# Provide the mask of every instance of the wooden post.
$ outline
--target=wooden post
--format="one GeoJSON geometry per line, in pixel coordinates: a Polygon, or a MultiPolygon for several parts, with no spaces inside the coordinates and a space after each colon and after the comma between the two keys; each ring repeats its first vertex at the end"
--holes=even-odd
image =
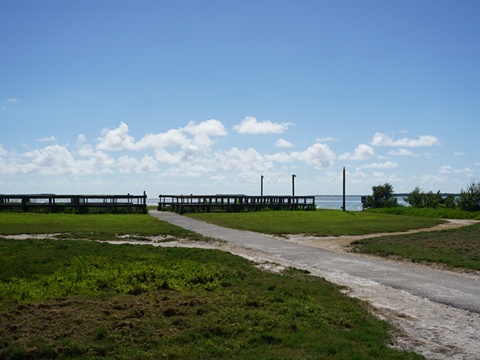
{"type": "Polygon", "coordinates": [[[345,171],[345,167],[343,167],[343,201],[342,210],[345,211],[346,211],[346,187],[345,183],[346,183],[345,171]]]}
{"type": "Polygon", "coordinates": [[[292,174],[292,197],[296,196],[295,195],[295,186],[294,182],[296,175],[294,174],[292,174]]]}
{"type": "Polygon", "coordinates": [[[264,177],[265,176],[261,175],[261,195],[263,198],[263,181],[264,177]]]}

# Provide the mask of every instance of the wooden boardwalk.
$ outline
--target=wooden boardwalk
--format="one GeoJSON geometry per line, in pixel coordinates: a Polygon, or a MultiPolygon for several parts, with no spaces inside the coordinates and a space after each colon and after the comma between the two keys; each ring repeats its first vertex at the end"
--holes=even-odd
{"type": "Polygon", "coordinates": [[[236,195],[195,195],[160,195],[159,198],[158,210],[163,211],[173,211],[178,213],[197,212],[233,212],[271,210],[316,210],[315,196],[258,196],[236,195]]]}
{"type": "Polygon", "coordinates": [[[0,211],[46,212],[63,212],[86,213],[92,212],[119,213],[147,213],[147,196],[145,191],[143,195],[66,195],[44,194],[36,194],[8,195],[0,194],[0,211]]]}

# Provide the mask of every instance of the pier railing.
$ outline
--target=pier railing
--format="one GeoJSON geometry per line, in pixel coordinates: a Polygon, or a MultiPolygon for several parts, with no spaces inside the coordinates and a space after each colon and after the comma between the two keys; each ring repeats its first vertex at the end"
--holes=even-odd
{"type": "Polygon", "coordinates": [[[147,213],[147,196],[145,191],[143,195],[66,195],[44,194],[18,194],[10,195],[0,194],[0,211],[46,212],[63,212],[86,213],[92,212],[121,213],[147,213]]]}
{"type": "Polygon", "coordinates": [[[258,196],[236,195],[195,195],[159,195],[159,199],[158,210],[165,211],[171,211],[179,213],[196,212],[233,212],[271,210],[316,210],[315,196],[258,196]]]}

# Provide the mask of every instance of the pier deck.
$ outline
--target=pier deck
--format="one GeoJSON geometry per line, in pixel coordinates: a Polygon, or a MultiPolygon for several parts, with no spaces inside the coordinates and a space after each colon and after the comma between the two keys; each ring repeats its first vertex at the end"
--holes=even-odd
{"type": "Polygon", "coordinates": [[[147,196],[145,191],[143,195],[66,195],[44,194],[16,194],[10,195],[0,194],[0,211],[46,212],[71,212],[80,213],[97,212],[120,213],[147,213],[147,196]]]}
{"type": "Polygon", "coordinates": [[[160,195],[159,198],[158,210],[162,211],[173,211],[178,213],[197,212],[233,212],[271,210],[315,210],[315,196],[258,196],[236,195],[195,195],[160,195]]]}

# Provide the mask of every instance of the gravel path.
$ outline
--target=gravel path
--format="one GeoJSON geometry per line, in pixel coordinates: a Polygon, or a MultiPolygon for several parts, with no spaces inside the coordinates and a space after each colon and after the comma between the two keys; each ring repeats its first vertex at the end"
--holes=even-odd
{"type": "MultiPolygon", "coordinates": [[[[400,330],[396,335],[396,346],[418,352],[430,359],[480,359],[480,276],[475,274],[459,273],[347,253],[326,250],[312,244],[312,240],[304,243],[257,233],[229,229],[210,224],[169,212],[149,211],[152,216],[212,238],[226,241],[213,247],[246,257],[266,267],[289,266],[309,270],[312,274],[323,277],[332,282],[349,287],[348,294],[370,302],[374,306],[376,315],[394,324],[400,330]]],[[[179,242],[178,246],[190,246],[179,242]]]]}

